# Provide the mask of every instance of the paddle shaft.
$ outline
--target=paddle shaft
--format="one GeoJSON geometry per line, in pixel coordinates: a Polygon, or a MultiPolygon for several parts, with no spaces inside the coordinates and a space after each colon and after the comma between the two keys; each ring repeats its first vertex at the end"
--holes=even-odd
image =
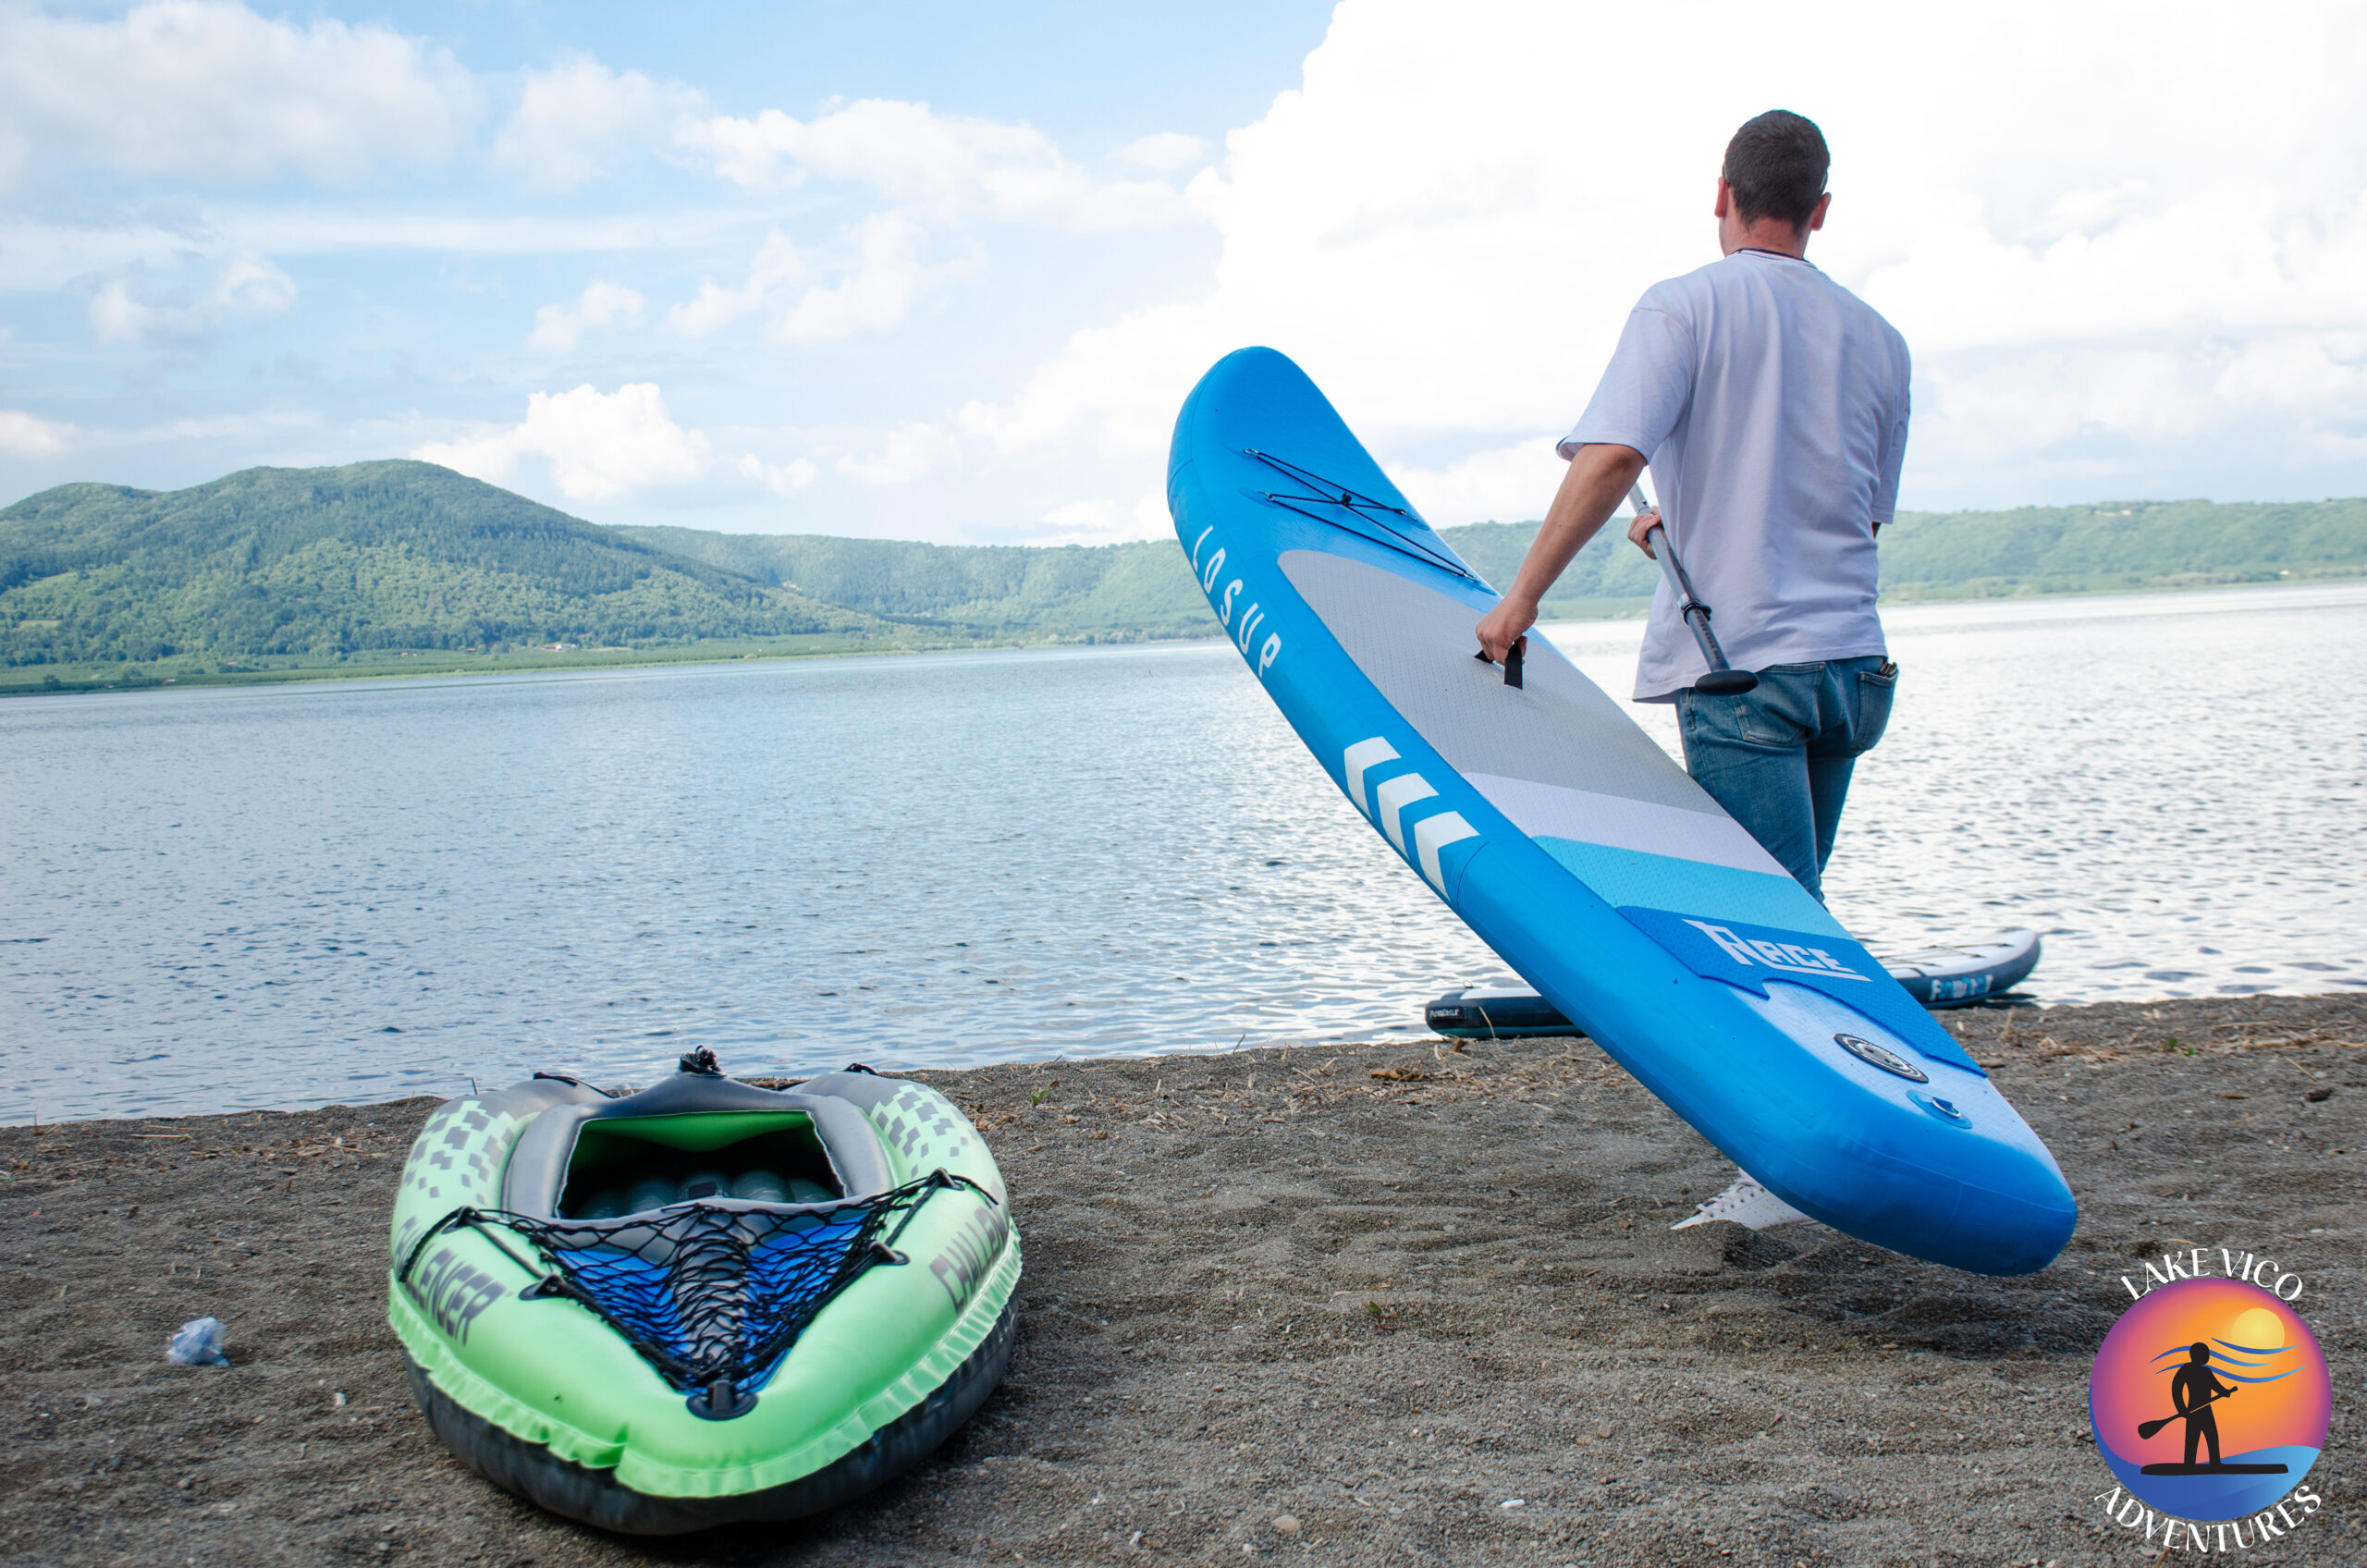
{"type": "MultiPolygon", "coordinates": [[[[1758,678],[1749,672],[1733,670],[1711,627],[1711,608],[1699,601],[1663,526],[1656,524],[1647,534],[1663,575],[1681,605],[1683,617],[1710,668],[1710,673],[1696,684],[1696,689],[1714,694],[1729,694],[1754,690],[1758,678]]],[[[1650,508],[1640,485],[1631,485],[1631,500],[1638,517],[1650,508]]]]}
{"type": "Polygon", "coordinates": [[[2178,1412],[2171,1415],[2140,1425],[2137,1433],[2140,1440],[2149,1439],[2164,1427],[2177,1420],[2183,1419],[2232,1394],[2232,1390],[2228,1393],[2214,1394],[2184,1411],[2178,1412]]]}

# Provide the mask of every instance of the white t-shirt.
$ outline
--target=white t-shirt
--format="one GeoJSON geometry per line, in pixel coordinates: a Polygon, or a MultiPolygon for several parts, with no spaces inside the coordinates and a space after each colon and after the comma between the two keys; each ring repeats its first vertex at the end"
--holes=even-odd
{"type": "MultiPolygon", "coordinates": [[[[1878,576],[1873,528],[1893,517],[1908,421],[1909,356],[1903,338],[1879,313],[1803,259],[1740,250],[1721,261],[1650,288],[1631,313],[1609,367],[1583,415],[1558,449],[1567,459],[1583,444],[1621,443],[1647,456],[1667,531],[1732,666],[1743,669],[1887,653],[1875,606],[1878,576]]],[[[1656,592],[1639,659],[1635,700],[1670,701],[1707,668],[1665,579],[1656,592]]]]}

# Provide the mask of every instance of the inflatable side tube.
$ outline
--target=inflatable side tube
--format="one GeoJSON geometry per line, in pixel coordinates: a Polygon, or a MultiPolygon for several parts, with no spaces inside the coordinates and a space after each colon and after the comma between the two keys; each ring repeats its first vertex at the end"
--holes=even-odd
{"type": "Polygon", "coordinates": [[[1015,1303],[1008,1304],[985,1340],[943,1384],[851,1452],[810,1476],[784,1485],[735,1496],[685,1500],[640,1492],[617,1481],[614,1471],[574,1464],[469,1411],[436,1388],[418,1364],[405,1357],[411,1395],[439,1439],[459,1457],[496,1484],[559,1515],[616,1533],[646,1537],[679,1535],[736,1522],[794,1520],[835,1507],[908,1472],[982,1406],[1004,1374],[1015,1338],[1015,1303]]]}
{"type": "Polygon", "coordinates": [[[1009,1196],[1001,1173],[989,1150],[966,1118],[940,1092],[914,1080],[887,1077],[866,1072],[846,1071],[819,1076],[798,1086],[797,1094],[852,1106],[869,1121],[895,1167],[891,1185],[916,1179],[938,1168],[975,1182],[999,1205],[1007,1207],[1009,1196]]]}

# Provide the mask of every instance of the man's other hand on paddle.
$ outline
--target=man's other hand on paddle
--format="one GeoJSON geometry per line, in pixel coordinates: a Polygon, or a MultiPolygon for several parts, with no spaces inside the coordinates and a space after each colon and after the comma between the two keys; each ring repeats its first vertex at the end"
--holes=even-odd
{"type": "MultiPolygon", "coordinates": [[[[1623,445],[1606,443],[1581,446],[1570,461],[1559,489],[1509,591],[1476,627],[1478,643],[1490,659],[1502,664],[1515,643],[1534,625],[1542,596],[1625,498],[1645,467],[1645,455],[1623,445]]],[[[1631,530],[1630,537],[1641,545],[1643,539],[1631,530]]],[[[1657,522],[1657,510],[1646,514],[1657,522]]]]}
{"type": "Polygon", "coordinates": [[[1662,525],[1662,516],[1659,507],[1652,506],[1632,519],[1626,536],[1650,558],[1658,560],[1650,540],[1650,532],[1662,525]]]}

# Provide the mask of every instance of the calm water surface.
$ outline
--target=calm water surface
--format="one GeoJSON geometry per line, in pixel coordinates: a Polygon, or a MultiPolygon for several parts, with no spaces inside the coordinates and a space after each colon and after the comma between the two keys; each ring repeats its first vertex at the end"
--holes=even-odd
{"type": "MultiPolygon", "coordinates": [[[[560,675],[30,699],[0,704],[0,1120],[293,1106],[452,1091],[549,1066],[643,1080],[703,1044],[740,1072],[1225,1047],[1241,1041],[1417,1034],[1427,996],[1502,969],[1374,835],[1281,721],[1229,645],[1217,644],[759,663],[560,675]]],[[[1891,736],[1863,766],[1828,885],[1836,913],[1878,947],[2012,923],[2045,931],[2048,959],[2028,989],[2048,1002],[2367,986],[2357,863],[2367,803],[2367,586],[1905,608],[1887,617],[1904,678],[1891,736]]],[[[1557,626],[1549,633],[1606,688],[1626,691],[1639,629],[1634,622],[1557,626]]],[[[1631,710],[1674,750],[1670,710],[1631,710]]]]}

